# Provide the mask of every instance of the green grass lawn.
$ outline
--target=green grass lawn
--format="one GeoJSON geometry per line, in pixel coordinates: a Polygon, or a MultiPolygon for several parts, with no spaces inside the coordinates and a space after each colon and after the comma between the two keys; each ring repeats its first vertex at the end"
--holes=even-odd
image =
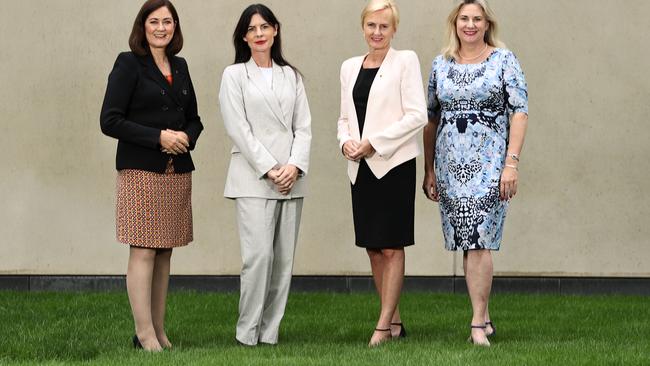
{"type": "Polygon", "coordinates": [[[469,302],[466,296],[447,294],[404,293],[401,305],[403,320],[409,335],[405,340],[390,342],[372,350],[366,346],[376,321],[378,304],[374,294],[291,294],[281,330],[279,345],[247,348],[236,345],[234,339],[238,294],[175,292],[169,295],[167,333],[175,348],[157,355],[131,349],[130,339],[134,331],[126,293],[50,293],[0,292],[0,364],[109,364],[193,365],[197,364],[240,365],[650,365],[650,299],[646,297],[610,296],[494,295],[490,309],[498,331],[491,348],[475,347],[465,342],[469,334],[469,302]]]}

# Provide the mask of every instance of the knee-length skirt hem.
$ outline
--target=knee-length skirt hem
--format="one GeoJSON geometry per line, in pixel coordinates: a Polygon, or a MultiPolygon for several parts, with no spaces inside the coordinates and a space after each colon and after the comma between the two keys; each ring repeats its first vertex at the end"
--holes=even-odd
{"type": "Polygon", "coordinates": [[[351,186],[355,239],[356,246],[369,249],[378,249],[401,248],[415,244],[414,235],[414,221],[416,174],[416,160],[412,159],[394,168],[380,179],[376,178],[364,160],[361,161],[355,184],[351,186]]]}
{"type": "Polygon", "coordinates": [[[480,250],[499,251],[500,249],[500,247],[495,247],[497,248],[491,247],[480,248],[476,248],[464,249],[459,247],[457,248],[444,248],[448,251],[453,252],[458,252],[463,251],[461,252],[480,250]]]}
{"type": "Polygon", "coordinates": [[[131,169],[120,170],[117,175],[116,234],[118,242],[136,247],[162,249],[179,247],[188,245],[193,239],[191,196],[191,173],[174,174],[173,166],[170,161],[165,172],[161,174],[147,171],[131,169]]]}

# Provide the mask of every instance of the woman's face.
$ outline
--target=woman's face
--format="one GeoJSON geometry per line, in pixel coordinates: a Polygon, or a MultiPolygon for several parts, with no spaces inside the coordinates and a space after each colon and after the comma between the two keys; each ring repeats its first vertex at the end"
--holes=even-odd
{"type": "Polygon", "coordinates": [[[172,39],[174,34],[176,24],[171,13],[167,7],[163,6],[152,12],[147,18],[144,25],[146,38],[150,48],[160,48],[165,49],[172,39]]]}
{"type": "Polygon", "coordinates": [[[393,24],[392,9],[383,9],[369,14],[365,17],[363,25],[364,37],[371,50],[383,50],[390,47],[390,43],[396,30],[393,24]]]}
{"type": "Polygon", "coordinates": [[[268,53],[270,54],[272,46],[274,42],[274,38],[277,34],[277,28],[268,23],[263,17],[258,14],[254,14],[249,24],[247,32],[244,38],[253,53],[259,52],[264,53],[268,53]]]}
{"type": "Polygon", "coordinates": [[[469,4],[462,6],[456,20],[456,29],[457,35],[461,43],[461,47],[464,44],[475,44],[484,42],[485,34],[489,27],[489,24],[486,19],[482,9],[478,4],[469,4]]]}

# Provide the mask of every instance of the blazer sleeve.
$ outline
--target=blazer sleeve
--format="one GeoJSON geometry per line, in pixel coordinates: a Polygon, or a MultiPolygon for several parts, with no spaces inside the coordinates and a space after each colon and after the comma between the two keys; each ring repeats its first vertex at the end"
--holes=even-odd
{"type": "Polygon", "coordinates": [[[393,123],[381,132],[369,137],[369,141],[379,155],[386,158],[390,158],[401,146],[412,138],[427,124],[427,112],[419,61],[416,54],[411,51],[403,51],[405,59],[401,66],[400,91],[402,108],[404,113],[401,119],[393,123]]]}
{"type": "Polygon", "coordinates": [[[246,116],[245,105],[241,83],[235,72],[237,71],[227,67],[223,74],[219,95],[220,107],[226,131],[228,135],[244,157],[248,162],[256,171],[259,178],[263,178],[267,172],[276,166],[279,163],[257,138],[253,134],[246,116]]]}
{"type": "Polygon", "coordinates": [[[353,139],[350,133],[348,114],[347,98],[349,78],[348,66],[347,68],[348,63],[344,62],[341,67],[340,74],[340,82],[341,88],[340,93],[340,114],[337,125],[337,137],[339,144],[339,149],[341,149],[346,142],[353,139]]]}
{"type": "Polygon", "coordinates": [[[296,71],[296,100],[293,113],[292,128],[294,136],[291,153],[287,163],[298,167],[304,174],[308,174],[311,141],[312,137],[311,130],[311,114],[302,78],[296,71]]]}
{"type": "Polygon", "coordinates": [[[134,121],[129,121],[126,117],[128,110],[134,91],[137,86],[138,76],[137,69],[139,65],[136,59],[129,53],[121,53],[116,60],[113,69],[110,74],[100,116],[100,123],[101,129],[104,134],[127,142],[154,149],[158,149],[160,137],[160,129],[142,125],[134,121]]]}
{"type": "Polygon", "coordinates": [[[186,125],[184,131],[189,138],[190,142],[189,150],[193,150],[200,135],[204,127],[198,114],[197,99],[186,61],[181,59],[187,73],[189,82],[189,96],[190,98],[187,106],[185,110],[186,125]]]}

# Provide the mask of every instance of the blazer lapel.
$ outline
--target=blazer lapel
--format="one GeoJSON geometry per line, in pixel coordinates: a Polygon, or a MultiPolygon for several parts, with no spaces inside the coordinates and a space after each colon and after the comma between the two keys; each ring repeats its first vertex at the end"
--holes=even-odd
{"type": "Polygon", "coordinates": [[[177,103],[181,104],[182,99],[182,95],[186,95],[190,92],[187,90],[187,86],[185,82],[189,75],[186,68],[181,68],[181,63],[179,62],[177,57],[170,57],[170,63],[172,71],[173,79],[171,87],[173,91],[172,98],[176,98],[177,103]]]}
{"type": "MultiPolygon", "coordinates": [[[[388,71],[392,66],[393,61],[395,54],[395,50],[391,47],[388,51],[384,59],[381,64],[369,91],[368,100],[366,110],[369,111],[375,110],[374,101],[377,99],[372,96],[377,92],[378,88],[380,91],[382,87],[382,82],[384,77],[384,73],[388,71]]],[[[364,128],[364,132],[369,130],[366,128],[364,128]]],[[[366,112],[366,117],[368,117],[368,112],[366,112]]],[[[361,138],[363,139],[363,135],[361,138]]]]}
{"type": "Polygon", "coordinates": [[[295,96],[295,84],[291,83],[285,74],[286,69],[274,63],[273,66],[273,94],[280,107],[283,117],[281,120],[286,127],[290,129],[292,128],[293,114],[292,106],[295,105],[292,103],[282,103],[283,97],[286,96],[295,96]]]}
{"type": "MultiPolygon", "coordinates": [[[[279,121],[286,126],[279,101],[277,97],[271,88],[269,88],[259,68],[255,63],[252,57],[245,65],[248,76],[251,81],[263,96],[268,106],[279,121]]],[[[275,67],[279,67],[274,64],[273,76],[274,80],[273,79],[274,86],[281,86],[276,84],[278,81],[275,76],[282,71],[276,72],[275,67]]]]}
{"type": "MultiPolygon", "coordinates": [[[[180,104],[179,100],[175,92],[161,72],[155,63],[151,55],[148,55],[143,58],[144,67],[146,72],[166,93],[168,95],[178,104],[180,104]]],[[[175,78],[180,74],[172,61],[172,58],[170,58],[170,66],[172,74],[173,80],[172,84],[176,84],[175,78]]]]}
{"type": "Polygon", "coordinates": [[[367,54],[363,56],[356,59],[354,64],[350,68],[350,74],[348,75],[349,81],[347,90],[348,98],[351,108],[348,110],[352,111],[347,113],[354,113],[355,119],[354,119],[356,126],[356,132],[360,132],[358,117],[356,114],[356,108],[354,107],[354,103],[353,90],[359,75],[362,66],[364,61],[367,54]]]}

